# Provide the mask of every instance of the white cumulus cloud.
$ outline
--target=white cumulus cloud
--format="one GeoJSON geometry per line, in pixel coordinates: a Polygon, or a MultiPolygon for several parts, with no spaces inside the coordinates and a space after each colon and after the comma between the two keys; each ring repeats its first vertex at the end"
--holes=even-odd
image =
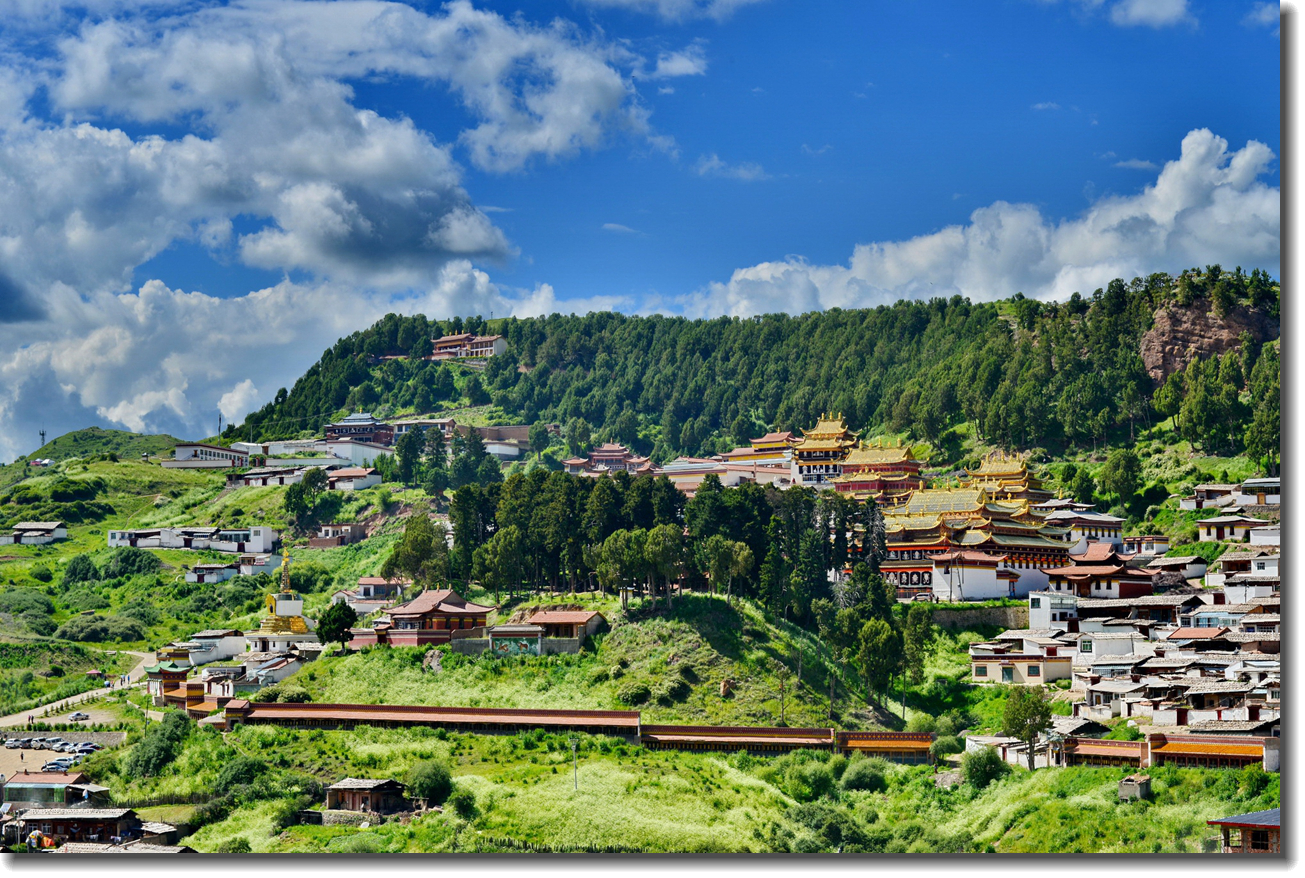
{"type": "Polygon", "coordinates": [[[1020,293],[1045,299],[1061,299],[1076,291],[1087,293],[1111,280],[1211,263],[1264,268],[1277,276],[1280,264],[1280,190],[1261,181],[1275,157],[1270,148],[1253,140],[1237,151],[1207,129],[1196,129],[1183,138],[1180,157],[1165,164],[1154,182],[1135,195],[1102,197],[1079,217],[1050,221],[1034,205],[997,202],[972,212],[968,222],[906,240],[857,245],[847,265],[814,265],[797,256],[736,270],[728,281],[713,283],[681,302],[686,313],[696,316],[724,314],[742,316],[781,311],[793,313],[833,307],[872,307],[904,298],[965,296],[975,300],[989,300],[1020,293]]]}
{"type": "Polygon", "coordinates": [[[763,0],[580,0],[585,4],[600,8],[615,8],[656,15],[664,20],[676,22],[698,18],[708,18],[722,21],[729,18],[739,9],[765,1],[763,0]]]}
{"type": "Polygon", "coordinates": [[[694,166],[695,172],[701,176],[718,177],[749,182],[770,179],[768,175],[760,164],[751,162],[746,162],[735,164],[726,163],[717,154],[713,153],[709,155],[702,155],[694,166]]]}
{"type": "Polygon", "coordinates": [[[1190,13],[1187,0],[1120,0],[1110,9],[1110,18],[1113,23],[1122,26],[1133,26],[1166,27],[1186,23],[1195,23],[1195,19],[1190,13]]]}

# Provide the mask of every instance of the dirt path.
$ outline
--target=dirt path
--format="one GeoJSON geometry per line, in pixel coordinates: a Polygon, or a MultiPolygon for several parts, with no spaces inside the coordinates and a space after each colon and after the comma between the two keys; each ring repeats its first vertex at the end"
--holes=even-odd
{"type": "MultiPolygon", "coordinates": [[[[35,716],[39,721],[81,705],[85,705],[122,689],[118,686],[114,688],[99,688],[25,711],[0,718],[0,728],[26,725],[30,717],[35,716]]],[[[128,673],[129,684],[133,686],[141,684],[145,677],[145,668],[154,661],[152,654],[126,650],[121,651],[137,657],[139,661],[128,673]]]]}

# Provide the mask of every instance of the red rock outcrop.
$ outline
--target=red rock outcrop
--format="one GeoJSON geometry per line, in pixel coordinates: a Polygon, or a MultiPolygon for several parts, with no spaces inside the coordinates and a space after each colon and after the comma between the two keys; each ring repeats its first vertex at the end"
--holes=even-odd
{"type": "Polygon", "coordinates": [[[1141,339],[1140,352],[1145,368],[1157,387],[1171,374],[1186,367],[1194,359],[1219,355],[1238,347],[1241,333],[1246,331],[1261,344],[1279,338],[1280,323],[1262,311],[1239,306],[1223,318],[1212,315],[1209,300],[1201,299],[1186,307],[1172,305],[1156,313],[1153,326],[1141,339]]]}

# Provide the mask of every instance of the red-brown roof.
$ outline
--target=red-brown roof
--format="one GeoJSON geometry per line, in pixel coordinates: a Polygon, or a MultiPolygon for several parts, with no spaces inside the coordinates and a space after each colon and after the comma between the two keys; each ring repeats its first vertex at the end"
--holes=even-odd
{"type": "Polygon", "coordinates": [[[43,772],[32,771],[28,772],[18,772],[7,778],[6,784],[70,784],[81,783],[87,779],[86,774],[79,772],[43,772]]]}
{"type": "Polygon", "coordinates": [[[601,617],[602,614],[595,611],[554,611],[541,611],[536,613],[528,619],[528,624],[536,625],[543,624],[586,624],[595,616],[601,617]]]}
{"type": "Polygon", "coordinates": [[[1087,578],[1120,575],[1125,578],[1138,579],[1151,579],[1159,571],[1149,571],[1140,569],[1130,568],[1123,565],[1097,565],[1080,564],[1054,568],[1046,568],[1043,572],[1050,576],[1059,576],[1071,579],[1083,579],[1087,578]]]}
{"type": "Polygon", "coordinates": [[[369,576],[367,577],[361,577],[357,580],[359,585],[390,585],[388,584],[408,586],[412,584],[410,580],[402,578],[388,579],[384,577],[376,576],[369,576]]]}
{"type": "Polygon", "coordinates": [[[1166,639],[1209,639],[1217,637],[1222,634],[1226,633],[1229,629],[1225,627],[1180,627],[1169,633],[1166,639]]]}
{"type": "Polygon", "coordinates": [[[329,474],[330,479],[347,478],[363,478],[374,473],[375,469],[360,467],[352,467],[335,470],[329,474]]]}
{"type": "Polygon", "coordinates": [[[581,726],[611,727],[617,726],[635,729],[639,728],[639,713],[634,711],[498,709],[399,705],[243,703],[232,701],[227,709],[250,710],[250,716],[272,719],[317,719],[344,720],[366,723],[380,720],[419,723],[451,723],[520,725],[576,727],[581,726]]]}
{"type": "Polygon", "coordinates": [[[994,555],[978,551],[972,551],[959,550],[929,556],[936,561],[952,561],[961,560],[974,563],[995,565],[1007,559],[1007,555],[994,555]]]}
{"type": "Polygon", "coordinates": [[[411,600],[388,611],[391,616],[423,615],[428,613],[437,612],[450,614],[489,613],[494,607],[478,605],[467,601],[451,589],[425,590],[411,600]]]}
{"type": "Polygon", "coordinates": [[[1084,552],[1070,557],[1079,563],[1091,563],[1105,561],[1113,559],[1121,561],[1128,561],[1134,556],[1130,554],[1126,555],[1117,552],[1112,543],[1093,542],[1088,544],[1084,552]]]}

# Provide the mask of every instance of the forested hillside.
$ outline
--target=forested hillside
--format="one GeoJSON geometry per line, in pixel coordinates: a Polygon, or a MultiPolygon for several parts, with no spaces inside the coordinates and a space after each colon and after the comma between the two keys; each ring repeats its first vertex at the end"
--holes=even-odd
{"type": "MultiPolygon", "coordinates": [[[[874,309],[705,320],[605,313],[525,319],[436,321],[393,315],[338,342],[292,387],[225,436],[279,438],[314,430],[344,410],[372,409],[386,416],[491,403],[506,422],[587,422],[597,438],[613,438],[651,452],[656,459],[721,451],[767,429],[797,429],[811,424],[822,411],[842,412],[852,427],[910,432],[937,445],[951,426],[967,422],[978,439],[1009,448],[1097,447],[1163,417],[1175,416],[1184,438],[1224,453],[1240,447],[1257,412],[1264,423],[1250,436],[1252,457],[1275,455],[1278,370],[1276,354],[1257,371],[1263,344],[1278,337],[1279,284],[1260,270],[1227,273],[1213,266],[1179,275],[1154,274],[1060,303],[1043,303],[1022,297],[977,305],[961,298],[909,301],[874,309]],[[482,371],[424,360],[432,336],[462,331],[501,333],[508,341],[507,354],[489,359],[482,371]],[[1179,311],[1209,330],[1203,339],[1148,365],[1141,344],[1161,314],[1179,311]],[[1230,335],[1229,326],[1254,327],[1230,335]]],[[[1153,331],[1146,341],[1150,349],[1166,349],[1153,331]]]]}

